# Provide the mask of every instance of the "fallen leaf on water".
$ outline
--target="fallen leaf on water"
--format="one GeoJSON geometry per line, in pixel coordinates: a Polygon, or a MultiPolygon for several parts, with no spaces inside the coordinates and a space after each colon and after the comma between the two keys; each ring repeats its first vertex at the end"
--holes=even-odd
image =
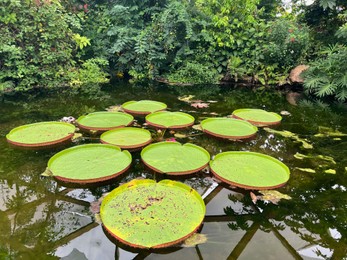
{"type": "Polygon", "coordinates": [[[328,170],[323,171],[328,174],[336,174],[336,170],[332,169],[328,169],[328,170]]]}
{"type": "Polygon", "coordinates": [[[314,135],[316,137],[340,137],[347,136],[347,134],[341,132],[328,127],[319,126],[318,134],[314,135]]]}
{"type": "Polygon", "coordinates": [[[218,101],[213,100],[209,100],[205,102],[212,103],[217,103],[218,101]]]}
{"type": "Polygon", "coordinates": [[[41,176],[50,177],[48,176],[53,176],[53,174],[49,169],[47,166],[45,170],[42,174],[41,172],[41,176]]]}
{"type": "Polygon", "coordinates": [[[74,141],[79,141],[77,140],[82,139],[83,135],[80,133],[75,133],[72,138],[71,140],[74,141]]]}
{"type": "Polygon", "coordinates": [[[280,135],[284,137],[290,138],[294,140],[294,142],[300,142],[302,143],[302,147],[306,149],[313,149],[313,146],[305,139],[299,137],[296,134],[286,130],[281,131],[270,128],[265,127],[264,130],[270,133],[276,134],[280,135]]]}
{"type": "Polygon", "coordinates": [[[294,168],[304,172],[314,173],[317,172],[313,169],[309,168],[302,168],[296,167],[294,168]]]}
{"type": "Polygon", "coordinates": [[[107,108],[106,107],[106,111],[110,112],[114,112],[123,111],[122,107],[120,106],[122,105],[113,105],[115,106],[111,106],[107,108]]]}
{"type": "Polygon", "coordinates": [[[261,190],[263,191],[259,191],[262,195],[263,196],[258,196],[258,198],[265,201],[269,201],[273,203],[274,204],[276,204],[282,199],[290,200],[292,198],[288,195],[287,195],[275,190],[261,190]]]}
{"type": "Polygon", "coordinates": [[[196,130],[203,131],[203,130],[200,124],[196,125],[193,125],[192,128],[196,130]]]}
{"type": "Polygon", "coordinates": [[[307,158],[308,159],[319,159],[330,162],[333,164],[337,164],[336,163],[333,157],[321,155],[305,155],[297,152],[294,156],[296,159],[302,160],[307,158]]]}
{"type": "Polygon", "coordinates": [[[197,108],[205,108],[209,107],[209,103],[199,102],[195,102],[197,103],[192,103],[191,106],[197,108]]]}
{"type": "Polygon", "coordinates": [[[187,135],[179,133],[175,133],[174,136],[177,138],[187,138],[187,135]]]}
{"type": "Polygon", "coordinates": [[[182,242],[181,247],[194,247],[199,244],[202,244],[207,242],[207,236],[205,234],[195,233],[194,234],[182,242]]]}
{"type": "Polygon", "coordinates": [[[98,213],[94,215],[94,221],[99,224],[103,224],[102,223],[101,217],[99,213],[98,213]]]}
{"type": "Polygon", "coordinates": [[[286,116],[292,115],[291,114],[291,113],[287,111],[281,111],[280,114],[286,116]]]}
{"type": "Polygon", "coordinates": [[[182,96],[178,97],[178,100],[189,103],[191,102],[192,98],[194,98],[194,95],[184,95],[186,96],[182,96]]]}
{"type": "Polygon", "coordinates": [[[258,198],[253,192],[250,192],[250,196],[252,200],[253,203],[255,204],[257,202],[258,198]]]}

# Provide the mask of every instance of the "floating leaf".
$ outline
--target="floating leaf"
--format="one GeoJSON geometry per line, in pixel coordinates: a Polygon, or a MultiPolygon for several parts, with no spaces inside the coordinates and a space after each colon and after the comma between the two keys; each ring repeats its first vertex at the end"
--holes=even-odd
{"type": "Polygon", "coordinates": [[[272,190],[263,190],[259,192],[264,195],[257,197],[260,199],[265,201],[269,201],[273,203],[274,204],[278,204],[278,202],[282,199],[290,200],[291,198],[290,196],[279,192],[280,191],[272,190]]]}
{"type": "Polygon", "coordinates": [[[313,145],[312,145],[305,139],[303,139],[299,137],[295,134],[289,131],[285,130],[281,131],[270,128],[265,127],[264,130],[270,133],[271,133],[283,136],[283,137],[290,138],[294,140],[294,142],[300,142],[302,143],[302,147],[306,149],[313,149],[313,145]]]}
{"type": "Polygon", "coordinates": [[[241,120],[229,118],[210,118],[203,120],[200,124],[204,132],[217,137],[229,139],[244,139],[249,138],[255,135],[258,129],[257,127],[253,125],[248,122],[241,120]]]}
{"type": "Polygon", "coordinates": [[[192,128],[199,131],[203,131],[203,130],[200,124],[196,125],[193,125],[192,128]]]}
{"type": "Polygon", "coordinates": [[[76,142],[77,141],[81,139],[82,139],[83,135],[80,133],[75,133],[72,138],[72,141],[76,142]]]}
{"type": "Polygon", "coordinates": [[[160,112],[155,112],[150,114],[146,116],[146,123],[153,126],[161,128],[178,129],[188,127],[193,125],[195,120],[196,119],[192,116],[186,113],[181,112],[177,112],[159,111],[160,112]]]}
{"type": "Polygon", "coordinates": [[[166,104],[161,102],[149,100],[142,100],[138,101],[129,101],[122,104],[122,107],[124,111],[134,115],[146,115],[155,112],[164,110],[168,107],[167,106],[166,104]]]}
{"type": "Polygon", "coordinates": [[[318,137],[340,137],[347,136],[347,134],[341,132],[328,127],[319,126],[319,133],[313,136],[318,137]]]}
{"type": "Polygon", "coordinates": [[[250,109],[246,108],[248,109],[238,109],[234,111],[233,110],[232,117],[245,120],[257,126],[263,126],[276,125],[280,123],[282,119],[282,117],[276,113],[272,112],[270,112],[260,109],[250,109]]]}
{"type": "Polygon", "coordinates": [[[304,172],[314,173],[317,172],[313,169],[309,168],[302,168],[296,167],[294,168],[304,172]]]}
{"type": "Polygon", "coordinates": [[[209,153],[203,148],[193,144],[187,143],[183,145],[178,142],[162,142],[158,143],[152,144],[143,149],[141,153],[141,157],[143,161],[147,166],[155,171],[160,173],[164,173],[174,175],[178,175],[194,173],[199,171],[206,167],[210,159],[209,153]]]}
{"type": "Polygon", "coordinates": [[[124,110],[122,108],[121,105],[113,105],[115,106],[111,106],[106,109],[108,112],[120,112],[124,110]]]}
{"type": "Polygon", "coordinates": [[[219,179],[231,185],[247,189],[274,189],[283,186],[289,180],[290,172],[287,166],[278,160],[270,156],[264,154],[251,152],[240,152],[233,151],[229,152],[224,152],[216,155],[214,159],[210,163],[210,167],[213,174],[219,179]]]}
{"type": "Polygon", "coordinates": [[[336,163],[333,157],[320,155],[315,156],[311,155],[304,155],[297,152],[294,156],[296,159],[300,159],[301,160],[306,158],[311,159],[319,159],[324,160],[330,162],[334,164],[336,164],[336,163]]]}
{"type": "Polygon", "coordinates": [[[195,233],[200,226],[205,216],[205,205],[200,195],[192,188],[180,182],[168,180],[164,180],[157,183],[152,180],[134,180],[113,190],[110,194],[106,196],[102,203],[100,213],[103,225],[108,233],[125,244],[138,248],[158,248],[167,247],[179,243],[191,235],[195,233]]]}
{"type": "Polygon", "coordinates": [[[182,96],[178,97],[178,100],[185,102],[190,103],[190,102],[194,97],[194,95],[185,95],[187,96],[182,96]]]}
{"type": "Polygon", "coordinates": [[[125,127],[123,128],[119,128],[108,131],[103,133],[100,137],[101,142],[103,143],[115,145],[123,149],[137,149],[143,147],[152,142],[152,139],[151,134],[148,130],[140,128],[130,127],[125,127]]]}
{"type": "Polygon", "coordinates": [[[48,169],[52,172],[54,177],[60,181],[83,184],[86,183],[94,183],[109,180],[119,175],[127,170],[130,166],[132,159],[131,154],[127,151],[122,151],[118,146],[103,144],[85,144],[66,149],[54,155],[48,162],[48,169]]]}
{"type": "Polygon", "coordinates": [[[328,170],[323,171],[328,174],[336,174],[336,170],[332,169],[328,169],[328,170]]]}
{"type": "Polygon", "coordinates": [[[286,116],[292,115],[291,114],[291,113],[287,111],[281,111],[280,114],[286,116]]]}
{"type": "Polygon", "coordinates": [[[44,122],[29,124],[17,127],[11,130],[6,136],[7,141],[12,144],[16,146],[23,147],[29,147],[36,148],[45,147],[57,144],[63,143],[71,139],[74,134],[75,130],[75,126],[71,124],[63,122],[55,122],[44,122]]]}
{"type": "Polygon", "coordinates": [[[183,247],[195,247],[197,245],[202,244],[207,242],[207,238],[206,234],[194,233],[194,234],[185,240],[183,242],[180,246],[183,247]]]}
{"type": "Polygon", "coordinates": [[[129,114],[121,112],[96,112],[86,115],[82,116],[77,119],[76,122],[81,129],[89,131],[105,131],[121,127],[124,127],[130,125],[133,121],[133,116],[129,114]]]}
{"type": "Polygon", "coordinates": [[[41,172],[41,176],[48,177],[53,176],[53,174],[49,169],[47,166],[45,170],[42,174],[41,172]]]}
{"type": "Polygon", "coordinates": [[[198,102],[191,103],[191,106],[197,108],[205,108],[209,107],[209,103],[199,102],[198,102]]]}
{"type": "Polygon", "coordinates": [[[175,133],[174,136],[177,138],[187,138],[187,135],[179,133],[175,133]]]}

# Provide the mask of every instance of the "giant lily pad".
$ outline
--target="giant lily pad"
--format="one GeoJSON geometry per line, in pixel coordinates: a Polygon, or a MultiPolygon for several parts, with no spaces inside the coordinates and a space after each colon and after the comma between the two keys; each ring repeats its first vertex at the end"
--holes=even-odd
{"type": "Polygon", "coordinates": [[[108,180],[117,176],[126,171],[130,166],[132,159],[131,155],[127,150],[123,151],[117,146],[105,144],[85,144],[66,149],[54,155],[48,162],[48,168],[54,177],[60,181],[83,184],[100,182],[108,180]]]}
{"type": "Polygon", "coordinates": [[[122,107],[124,111],[134,115],[146,115],[155,112],[164,110],[168,107],[167,106],[166,104],[161,102],[149,100],[142,100],[138,101],[129,101],[122,104],[122,107]]]}
{"type": "Polygon", "coordinates": [[[155,171],[160,173],[164,173],[172,175],[180,175],[193,173],[198,171],[206,167],[210,159],[209,153],[203,148],[193,144],[189,143],[183,145],[178,142],[162,142],[158,143],[152,144],[143,149],[141,153],[141,157],[143,161],[147,166],[155,171]]]}
{"type": "Polygon", "coordinates": [[[251,152],[242,152],[232,151],[218,154],[210,163],[210,167],[213,174],[219,179],[226,183],[239,187],[247,189],[255,189],[260,190],[277,188],[282,186],[289,180],[290,172],[287,166],[278,160],[270,156],[259,153],[251,152]]]}
{"type": "Polygon", "coordinates": [[[201,121],[201,126],[204,132],[214,136],[223,138],[232,139],[244,139],[249,138],[255,135],[257,131],[257,127],[253,125],[248,122],[241,120],[229,118],[209,118],[201,121]]]}
{"type": "Polygon", "coordinates": [[[123,243],[138,248],[158,248],[167,247],[178,243],[184,240],[193,234],[200,226],[204,218],[205,212],[205,205],[200,195],[192,188],[180,182],[169,180],[163,180],[157,183],[153,180],[135,180],[120,186],[107,195],[102,202],[100,212],[102,222],[107,232],[114,237],[123,243]]]}
{"type": "Polygon", "coordinates": [[[23,147],[28,147],[37,148],[49,146],[65,142],[69,140],[74,136],[75,126],[71,124],[63,122],[53,122],[44,122],[29,124],[17,127],[11,130],[6,136],[8,142],[16,146],[23,147]]]}
{"type": "Polygon", "coordinates": [[[186,113],[180,112],[176,112],[160,111],[158,112],[152,113],[146,116],[146,123],[153,126],[161,128],[165,128],[176,129],[192,126],[194,124],[195,118],[192,116],[186,113]]]}
{"type": "Polygon", "coordinates": [[[128,127],[123,127],[125,128],[120,128],[108,131],[102,134],[100,137],[101,142],[118,146],[123,149],[134,149],[142,147],[148,144],[152,141],[151,134],[148,130],[142,128],[128,127]]]}
{"type": "Polygon", "coordinates": [[[103,131],[105,131],[116,128],[123,127],[130,125],[134,119],[132,115],[126,113],[118,112],[93,112],[95,113],[90,113],[90,114],[79,117],[76,121],[79,127],[84,130],[103,131]]]}
{"type": "Polygon", "coordinates": [[[278,114],[273,112],[269,112],[261,109],[238,109],[234,111],[233,110],[232,116],[235,118],[246,120],[254,125],[259,126],[263,126],[276,125],[280,123],[282,119],[282,117],[278,114]]]}

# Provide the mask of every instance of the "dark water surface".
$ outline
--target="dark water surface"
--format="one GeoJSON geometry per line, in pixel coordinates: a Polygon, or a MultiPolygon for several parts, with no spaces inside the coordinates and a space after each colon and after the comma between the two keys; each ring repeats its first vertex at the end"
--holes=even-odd
{"type": "MultiPolygon", "coordinates": [[[[0,105],[0,259],[131,259],[307,259],[346,259],[347,249],[347,136],[314,136],[325,127],[333,131],[347,132],[347,111],[340,107],[327,108],[321,104],[306,103],[297,107],[288,104],[284,95],[275,91],[217,86],[178,87],[161,85],[127,85],[110,86],[95,95],[79,95],[66,92],[40,94],[34,97],[8,97],[0,105]],[[155,178],[154,174],[142,165],[139,152],[133,154],[132,168],[109,185],[87,189],[62,187],[49,177],[42,177],[41,173],[45,171],[48,159],[63,147],[40,151],[17,150],[7,145],[5,136],[12,128],[25,124],[43,121],[58,120],[65,116],[78,117],[89,112],[103,111],[108,107],[121,104],[127,101],[149,99],[165,102],[170,110],[187,112],[194,116],[197,124],[207,117],[228,116],[237,108],[259,108],[275,112],[287,111],[291,114],[283,117],[282,124],[275,129],[279,131],[285,130],[295,133],[314,148],[305,148],[302,142],[260,129],[255,139],[247,142],[239,142],[216,139],[202,134],[197,130],[191,129],[179,132],[189,136],[178,140],[182,143],[190,142],[204,147],[212,156],[225,151],[251,151],[264,153],[282,161],[290,168],[291,176],[288,184],[277,190],[290,196],[292,200],[281,200],[278,205],[258,200],[255,207],[250,198],[250,192],[218,184],[208,173],[202,172],[181,180],[194,188],[204,197],[207,211],[201,231],[207,238],[206,242],[190,247],[177,246],[161,251],[135,251],[114,243],[108,239],[89,208],[89,203],[96,200],[104,193],[134,178],[155,178]],[[207,108],[195,108],[177,98],[184,95],[195,95],[194,99],[212,101],[207,108]],[[301,159],[293,156],[298,153],[312,157],[301,159]],[[328,174],[325,170],[335,170],[336,174],[328,174]],[[315,173],[302,170],[313,169],[315,173]],[[324,156],[332,157],[329,162],[324,156]]],[[[86,139],[70,146],[99,140],[86,139]]],[[[164,138],[173,138],[172,132],[166,131],[164,138]]],[[[143,123],[143,119],[138,118],[138,124],[143,123]]]]}

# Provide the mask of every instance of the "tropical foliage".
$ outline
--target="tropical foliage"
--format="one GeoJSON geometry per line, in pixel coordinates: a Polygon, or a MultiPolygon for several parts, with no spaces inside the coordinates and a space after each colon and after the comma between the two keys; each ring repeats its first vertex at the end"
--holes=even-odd
{"type": "Polygon", "coordinates": [[[343,0],[316,0],[310,5],[304,5],[299,0],[291,1],[289,9],[278,0],[198,0],[194,1],[182,0],[136,0],[132,1],[120,0],[76,0],[72,1],[60,0],[2,0],[0,6],[0,93],[5,93],[13,90],[22,91],[39,87],[70,87],[87,90],[106,82],[112,77],[136,80],[158,80],[179,83],[217,83],[221,81],[245,81],[269,86],[284,84],[290,70],[300,64],[309,64],[311,67],[306,74],[305,89],[320,97],[331,95],[341,100],[345,100],[345,76],[340,63],[345,57],[347,33],[347,3],[343,0]],[[334,78],[331,74],[335,68],[339,68],[334,78]]]}

